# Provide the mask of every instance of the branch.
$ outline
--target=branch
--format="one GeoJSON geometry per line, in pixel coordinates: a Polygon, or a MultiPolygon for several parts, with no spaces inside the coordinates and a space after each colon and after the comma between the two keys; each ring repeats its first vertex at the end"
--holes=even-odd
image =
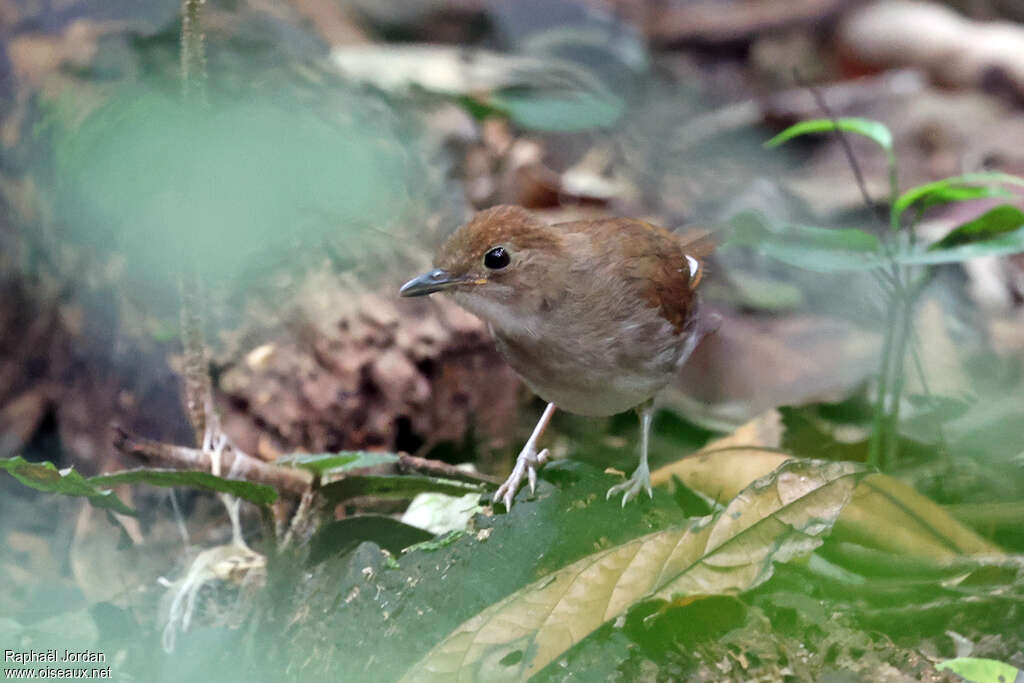
{"type": "Polygon", "coordinates": [[[478,484],[485,484],[491,486],[496,486],[501,483],[499,479],[482,473],[467,471],[443,462],[404,454],[400,454],[397,467],[400,473],[414,471],[438,477],[478,484]]]}
{"type": "Polygon", "coordinates": [[[832,123],[837,137],[843,149],[855,177],[856,182],[866,206],[873,215],[880,220],[884,227],[888,227],[887,212],[874,201],[867,189],[863,174],[848,138],[845,133],[840,127],[838,118],[826,101],[819,88],[812,84],[803,80],[798,71],[794,70],[794,77],[798,84],[808,89],[814,98],[817,105],[832,123]]]}
{"type": "MultiPolygon", "coordinates": [[[[277,467],[229,447],[221,455],[222,471],[234,473],[234,478],[272,486],[284,496],[291,498],[299,498],[309,490],[312,478],[308,473],[302,470],[277,467]]],[[[199,470],[210,473],[212,467],[210,454],[200,449],[185,447],[142,438],[131,434],[115,424],[112,442],[115,448],[123,454],[141,459],[149,463],[156,463],[184,470],[199,470]]]]}
{"type": "MultiPolygon", "coordinates": [[[[904,289],[898,267],[895,262],[891,247],[885,237],[884,232],[889,226],[886,209],[875,202],[868,191],[861,168],[848,137],[840,127],[838,117],[829,105],[821,91],[817,86],[803,80],[798,70],[794,69],[794,78],[798,84],[807,89],[812,95],[819,108],[833,124],[834,132],[842,147],[855,177],[856,183],[867,208],[872,216],[881,223],[883,233],[880,242],[885,254],[890,260],[891,272],[883,275],[896,292],[904,295],[904,289]]],[[[894,171],[891,167],[890,173],[891,182],[895,188],[894,171]]],[[[894,196],[891,201],[896,201],[894,196]]]]}

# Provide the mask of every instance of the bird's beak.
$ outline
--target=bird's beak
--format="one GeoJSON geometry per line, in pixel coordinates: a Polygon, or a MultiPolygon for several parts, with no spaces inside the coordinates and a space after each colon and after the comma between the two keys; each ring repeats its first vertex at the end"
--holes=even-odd
{"type": "Polygon", "coordinates": [[[404,284],[399,291],[400,296],[405,297],[421,296],[444,290],[460,284],[479,284],[481,281],[471,278],[454,276],[444,269],[437,268],[415,278],[404,284]]]}

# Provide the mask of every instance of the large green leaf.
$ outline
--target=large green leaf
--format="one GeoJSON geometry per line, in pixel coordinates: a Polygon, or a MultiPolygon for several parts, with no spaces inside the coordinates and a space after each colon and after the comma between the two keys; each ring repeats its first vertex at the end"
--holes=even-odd
{"type": "Polygon", "coordinates": [[[143,483],[163,487],[187,487],[230,494],[256,504],[268,505],[277,501],[278,495],[275,489],[267,485],[217,476],[209,472],[152,468],[140,468],[101,475],[89,478],[86,482],[95,486],[113,486],[131,483],[143,483]]]}
{"type": "Polygon", "coordinates": [[[4,469],[23,484],[37,490],[75,497],[84,497],[95,506],[109,509],[122,514],[135,515],[135,511],[120,500],[112,491],[98,488],[96,483],[88,480],[72,468],[58,470],[54,464],[49,462],[32,463],[19,456],[6,459],[0,459],[0,468],[4,469]]]}
{"type": "Polygon", "coordinates": [[[602,626],[642,600],[738,593],[760,584],[771,575],[773,563],[809,553],[818,546],[849,499],[862,469],[852,464],[803,461],[788,463],[746,488],[719,514],[680,528],[662,530],[592,554],[543,577],[503,599],[461,624],[406,673],[404,681],[525,680],[602,626]]]}
{"type": "Polygon", "coordinates": [[[331,522],[322,526],[310,540],[308,564],[317,564],[332,556],[347,553],[363,542],[373,542],[397,556],[404,549],[434,538],[433,534],[389,517],[374,515],[362,515],[331,522]]]}
{"type": "MultiPolygon", "coordinates": [[[[364,545],[343,558],[332,558],[312,568],[313,577],[300,578],[299,592],[315,591],[319,603],[339,607],[296,622],[295,641],[325,654],[320,659],[303,658],[297,678],[308,680],[335,675],[338,665],[369,672],[370,680],[394,681],[463,621],[538,579],[597,551],[682,522],[684,518],[671,496],[657,488],[653,501],[647,498],[622,508],[620,500],[606,500],[605,491],[620,480],[585,462],[560,460],[543,468],[535,496],[522,491],[510,513],[477,515],[471,523],[472,532],[432,544],[423,544],[398,557],[398,569],[386,569],[379,552],[372,552],[364,545]],[[380,564],[371,579],[365,579],[364,568],[380,564]]],[[[628,449],[624,458],[634,459],[628,449]]]]}
{"type": "Polygon", "coordinates": [[[831,132],[838,128],[844,132],[849,132],[864,136],[874,141],[888,153],[892,155],[893,145],[892,134],[885,125],[877,121],[853,117],[840,118],[835,121],[828,119],[818,119],[800,122],[789,127],[764,144],[769,148],[774,148],[796,137],[804,135],[831,132]]]}
{"type": "Polygon", "coordinates": [[[307,454],[301,453],[285,455],[276,459],[275,464],[299,468],[321,475],[329,472],[333,473],[396,463],[400,460],[396,454],[379,452],[343,451],[344,452],[321,454],[307,454]]]}

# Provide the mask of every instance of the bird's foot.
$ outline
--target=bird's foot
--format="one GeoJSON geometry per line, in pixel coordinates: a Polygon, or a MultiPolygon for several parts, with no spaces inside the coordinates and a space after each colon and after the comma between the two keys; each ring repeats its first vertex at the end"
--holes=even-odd
{"type": "Polygon", "coordinates": [[[653,500],[653,493],[650,478],[650,472],[646,462],[642,462],[629,479],[619,484],[612,486],[608,491],[605,499],[609,499],[613,496],[623,492],[622,505],[624,508],[626,503],[639,495],[643,489],[653,500]]]}
{"type": "Polygon", "coordinates": [[[528,480],[531,494],[535,492],[537,477],[537,468],[543,465],[550,459],[548,449],[543,449],[538,453],[533,444],[527,443],[518,456],[512,472],[503,484],[498,488],[493,497],[493,502],[504,502],[506,510],[511,510],[513,499],[525,476],[528,480]]]}

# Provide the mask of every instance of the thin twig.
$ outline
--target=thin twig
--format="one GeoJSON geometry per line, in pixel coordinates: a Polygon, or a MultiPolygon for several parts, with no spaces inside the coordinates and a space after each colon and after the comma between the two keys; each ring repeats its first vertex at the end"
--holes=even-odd
{"type": "Polygon", "coordinates": [[[486,474],[464,470],[444,462],[404,454],[400,454],[398,468],[400,472],[415,471],[434,476],[477,484],[481,483],[494,486],[500,484],[501,480],[486,474]]]}
{"type": "Polygon", "coordinates": [[[311,488],[301,495],[298,507],[292,518],[288,528],[280,544],[282,550],[288,548],[297,534],[303,533],[310,525],[311,512],[314,506],[315,499],[314,490],[311,488]]]}
{"type": "MultiPolygon", "coordinates": [[[[784,91],[763,99],[747,99],[694,116],[685,127],[673,132],[670,147],[675,153],[698,146],[718,137],[762,124],[766,119],[782,120],[799,119],[812,115],[815,110],[815,98],[807,98],[809,87],[802,85],[798,88],[784,91]]],[[[911,70],[904,70],[885,74],[832,84],[816,88],[823,98],[833,102],[839,102],[842,109],[895,96],[905,96],[918,93],[924,88],[925,82],[919,73],[911,70]]]]}
{"type": "Polygon", "coordinates": [[[179,290],[181,299],[180,318],[183,353],[183,378],[187,414],[196,436],[196,444],[202,445],[208,429],[214,427],[213,398],[202,318],[202,286],[199,280],[199,274],[194,262],[184,265],[192,258],[182,249],[183,262],[179,274],[179,290]]]}
{"type": "Polygon", "coordinates": [[[863,174],[848,138],[840,127],[838,118],[828,104],[818,88],[814,85],[804,80],[798,70],[794,70],[794,77],[797,83],[810,91],[818,106],[833,123],[834,131],[843,149],[855,178],[859,190],[866,205],[875,217],[884,227],[888,227],[886,212],[871,197],[866,185],[863,174]]]}
{"type": "Polygon", "coordinates": [[[183,92],[186,99],[194,96],[205,97],[204,89],[207,74],[204,38],[201,21],[201,6],[205,0],[183,0],[182,15],[180,66],[181,72],[183,92]]]}
{"type": "Polygon", "coordinates": [[[875,202],[868,191],[862,170],[847,136],[840,126],[838,117],[829,105],[821,91],[817,86],[803,80],[798,70],[794,70],[794,77],[797,83],[809,91],[820,109],[833,124],[834,131],[847,159],[855,178],[856,183],[866,206],[873,217],[880,223],[883,230],[879,241],[884,253],[892,268],[892,272],[878,271],[879,275],[897,292],[902,295],[904,288],[891,246],[885,237],[885,233],[889,225],[884,208],[875,202]]]}
{"type": "MultiPolygon", "coordinates": [[[[193,245],[182,244],[179,276],[179,287],[181,298],[180,320],[184,355],[184,378],[186,405],[190,420],[196,435],[197,445],[208,447],[219,434],[220,426],[214,403],[212,383],[209,372],[207,349],[203,326],[204,288],[193,245]]],[[[180,71],[183,99],[188,103],[205,104],[207,71],[202,20],[202,0],[182,0],[180,46],[180,71]]]]}
{"type": "MultiPolygon", "coordinates": [[[[202,449],[185,447],[142,438],[134,435],[115,425],[112,444],[121,453],[150,462],[156,462],[178,469],[212,471],[211,454],[202,449]]],[[[222,454],[222,463],[225,470],[235,473],[237,479],[270,485],[289,498],[299,498],[310,488],[311,475],[302,470],[276,467],[228,446],[222,454]]]]}

